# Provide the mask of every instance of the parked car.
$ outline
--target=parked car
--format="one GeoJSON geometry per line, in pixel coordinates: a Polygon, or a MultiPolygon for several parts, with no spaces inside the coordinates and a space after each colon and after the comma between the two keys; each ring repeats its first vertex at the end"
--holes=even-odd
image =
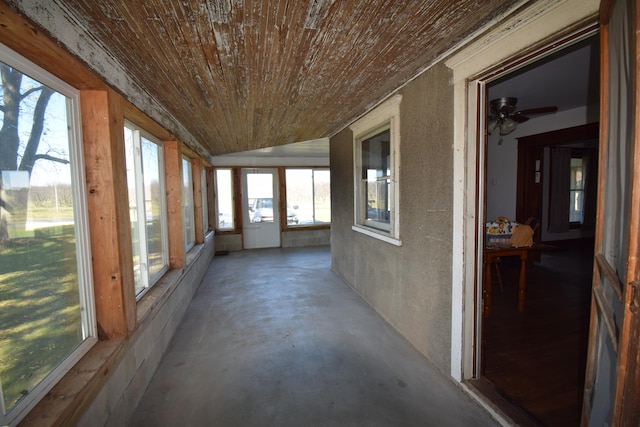
{"type": "Polygon", "coordinates": [[[287,206],[287,224],[298,224],[299,220],[298,221],[297,211],[296,213],[297,205],[292,208],[288,205],[287,206]]]}
{"type": "Polygon", "coordinates": [[[273,222],[273,198],[256,198],[254,199],[249,199],[249,215],[251,223],[268,222],[273,222]]]}
{"type": "MultiPolygon", "coordinates": [[[[254,199],[249,199],[249,214],[250,222],[254,223],[267,222],[273,222],[273,198],[256,198],[254,199]]],[[[287,206],[287,224],[298,224],[298,218],[297,213],[294,208],[287,206]]]]}

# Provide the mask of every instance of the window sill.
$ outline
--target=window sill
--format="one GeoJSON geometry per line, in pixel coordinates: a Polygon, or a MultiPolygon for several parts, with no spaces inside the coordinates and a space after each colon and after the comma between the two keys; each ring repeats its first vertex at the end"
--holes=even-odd
{"type": "Polygon", "coordinates": [[[127,348],[125,338],[116,340],[99,341],[63,378],[26,416],[20,423],[22,425],[39,426],[39,427],[59,425],[74,425],[82,415],[87,406],[105,384],[110,374],[120,361],[123,353],[127,348]]]}
{"type": "Polygon", "coordinates": [[[382,234],[384,233],[376,230],[357,225],[353,225],[352,228],[353,231],[366,235],[391,244],[395,246],[402,246],[402,241],[399,239],[393,237],[388,234],[382,234]]]}
{"type": "Polygon", "coordinates": [[[241,232],[240,230],[232,229],[216,229],[215,232],[216,235],[226,235],[241,234],[241,232]]]}
{"type": "Polygon", "coordinates": [[[311,224],[309,225],[288,225],[282,229],[284,230],[282,231],[302,231],[317,230],[330,229],[330,224],[311,224]]]}
{"type": "Polygon", "coordinates": [[[140,325],[158,305],[163,303],[177,285],[182,275],[193,265],[194,261],[200,254],[204,248],[206,244],[197,244],[190,249],[186,256],[186,266],[182,268],[172,269],[168,270],[163,277],[159,279],[149,291],[138,301],[137,308],[137,324],[140,325]]]}

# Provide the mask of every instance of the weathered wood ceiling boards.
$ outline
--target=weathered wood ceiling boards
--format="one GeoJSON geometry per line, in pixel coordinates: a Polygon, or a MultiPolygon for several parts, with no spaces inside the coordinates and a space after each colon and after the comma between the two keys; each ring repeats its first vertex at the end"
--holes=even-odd
{"type": "Polygon", "coordinates": [[[262,0],[50,0],[63,8],[121,63],[133,79],[180,121],[191,134],[213,154],[243,151],[330,136],[344,127],[399,86],[413,77],[458,42],[513,4],[503,0],[262,0]]]}

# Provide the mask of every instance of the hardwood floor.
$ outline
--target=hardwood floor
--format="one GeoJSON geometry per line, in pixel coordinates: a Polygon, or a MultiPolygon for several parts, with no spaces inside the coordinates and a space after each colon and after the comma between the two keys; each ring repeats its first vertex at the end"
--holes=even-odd
{"type": "Polygon", "coordinates": [[[483,346],[483,360],[484,378],[492,383],[498,393],[524,410],[544,426],[578,426],[580,422],[589,322],[590,296],[593,259],[593,240],[567,242],[557,242],[557,250],[543,253],[539,262],[533,264],[527,271],[527,292],[524,312],[517,312],[517,286],[520,260],[513,257],[502,258],[499,267],[503,282],[504,291],[495,280],[492,293],[491,314],[484,321],[483,346]]]}

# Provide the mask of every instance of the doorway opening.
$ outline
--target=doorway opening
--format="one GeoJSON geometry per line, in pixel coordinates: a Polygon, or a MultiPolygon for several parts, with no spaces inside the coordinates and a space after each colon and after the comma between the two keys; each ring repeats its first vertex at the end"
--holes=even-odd
{"type": "Polygon", "coordinates": [[[489,227],[530,223],[533,231],[532,246],[513,252],[490,253],[491,249],[502,243],[485,235],[483,256],[485,269],[482,281],[484,296],[480,335],[480,361],[477,374],[478,385],[485,395],[511,407],[508,412],[523,425],[570,426],[580,424],[588,339],[595,226],[599,104],[599,37],[595,34],[486,84],[487,133],[484,149],[484,217],[489,227]]]}

